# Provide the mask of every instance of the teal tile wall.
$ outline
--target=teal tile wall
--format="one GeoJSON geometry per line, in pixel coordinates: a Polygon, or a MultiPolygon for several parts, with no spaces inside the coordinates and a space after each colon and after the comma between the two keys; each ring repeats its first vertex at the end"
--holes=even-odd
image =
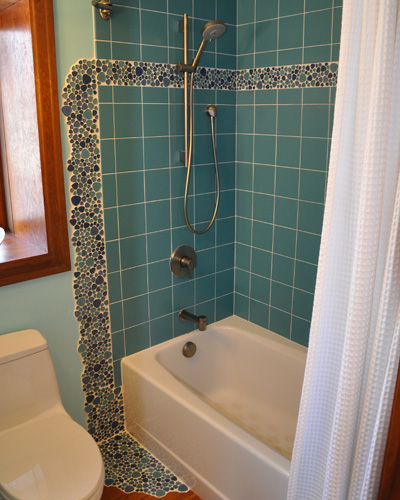
{"type": "MultiPolygon", "coordinates": [[[[196,228],[202,227],[212,214],[215,192],[209,125],[204,109],[210,102],[219,105],[216,126],[222,190],[218,221],[206,235],[193,236],[185,226],[182,212],[185,170],[179,159],[179,151],[183,149],[183,89],[138,87],[100,87],[100,130],[111,321],[116,382],[120,380],[119,362],[122,357],[186,332],[193,326],[177,321],[177,312],[184,307],[215,320],[234,313],[307,346],[320,241],[335,92],[335,88],[241,91],[195,90],[194,165],[189,201],[189,216],[196,228]],[[197,250],[198,262],[194,280],[174,278],[169,271],[169,255],[180,244],[190,244],[197,250]]],[[[174,63],[182,58],[182,35],[178,31],[178,21],[187,11],[191,28],[190,47],[196,47],[200,41],[200,29],[209,19],[222,18],[228,25],[227,34],[207,46],[201,65],[212,67],[241,68],[337,60],[342,2],[338,0],[259,0],[255,1],[209,0],[120,0],[109,23],[95,17],[97,57],[174,63]]]]}
{"type": "MultiPolygon", "coordinates": [[[[235,314],[307,346],[312,309],[322,224],[335,95],[335,88],[310,88],[304,89],[237,91],[237,98],[236,246],[235,301],[235,314]]],[[[238,69],[245,68],[338,60],[342,3],[335,0],[256,0],[251,2],[238,0],[238,69]]]]}
{"type": "Polygon", "coordinates": [[[342,0],[238,0],[237,15],[237,69],[257,67],[276,66],[317,62],[337,61],[339,54],[340,30],[342,10],[342,0]]]}
{"type": "Polygon", "coordinates": [[[237,203],[235,313],[243,317],[303,344],[307,344],[315,284],[324,202],[335,90],[330,88],[300,89],[237,92],[238,131],[237,136],[237,203]]]}
{"type": "Polygon", "coordinates": [[[103,197],[105,217],[109,292],[113,349],[116,379],[119,380],[119,362],[122,357],[186,332],[194,328],[192,324],[178,322],[179,309],[186,308],[198,314],[206,314],[210,323],[232,314],[233,306],[235,203],[235,92],[199,90],[195,93],[195,119],[194,162],[191,193],[189,199],[189,216],[197,229],[202,228],[212,215],[215,197],[214,169],[209,130],[210,124],[204,107],[212,102],[218,104],[217,143],[220,165],[221,187],[220,206],[217,219],[211,230],[203,235],[194,235],[186,228],[183,216],[183,198],[186,169],[179,160],[179,151],[183,149],[183,90],[170,88],[102,87],[100,91],[100,130],[102,165],[103,197]],[[173,250],[181,244],[192,245],[196,250],[198,263],[193,280],[173,277],[169,267],[169,258],[173,250]]]}
{"type": "Polygon", "coordinates": [[[190,30],[189,41],[189,58],[193,57],[201,41],[200,31],[206,22],[215,19],[221,19],[227,24],[227,31],[223,37],[207,45],[201,60],[201,66],[236,69],[236,2],[232,0],[120,0],[114,4],[112,19],[105,21],[95,15],[96,56],[100,58],[143,61],[150,62],[163,62],[176,63],[183,59],[182,36],[178,29],[178,23],[184,13],[188,13],[190,30]]]}

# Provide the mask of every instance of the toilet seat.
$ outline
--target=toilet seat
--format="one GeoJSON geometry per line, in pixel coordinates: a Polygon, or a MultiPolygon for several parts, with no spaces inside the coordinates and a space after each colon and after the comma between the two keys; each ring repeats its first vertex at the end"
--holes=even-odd
{"type": "Polygon", "coordinates": [[[96,444],[89,434],[63,411],[35,419],[7,430],[0,433],[0,500],[100,500],[104,483],[104,468],[100,452],[96,444]]]}

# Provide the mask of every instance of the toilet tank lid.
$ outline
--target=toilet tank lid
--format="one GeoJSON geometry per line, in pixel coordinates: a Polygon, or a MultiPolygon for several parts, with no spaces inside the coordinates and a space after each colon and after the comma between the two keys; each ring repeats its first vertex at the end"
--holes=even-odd
{"type": "Polygon", "coordinates": [[[40,332],[32,329],[28,329],[7,334],[0,335],[0,364],[6,363],[49,348],[47,342],[40,332]]]}

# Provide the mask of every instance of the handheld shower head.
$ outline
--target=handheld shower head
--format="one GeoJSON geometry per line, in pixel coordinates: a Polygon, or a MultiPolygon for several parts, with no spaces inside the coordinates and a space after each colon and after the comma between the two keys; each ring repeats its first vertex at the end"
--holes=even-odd
{"type": "Polygon", "coordinates": [[[215,20],[209,22],[202,27],[201,32],[203,39],[210,41],[218,38],[224,34],[226,30],[226,26],[223,21],[219,20],[215,20]]]}
{"type": "Polygon", "coordinates": [[[207,23],[202,27],[201,32],[202,38],[203,38],[195,56],[192,63],[192,67],[196,70],[200,60],[201,55],[208,41],[214,40],[218,38],[224,34],[226,30],[226,25],[222,21],[218,20],[214,20],[207,23]]]}

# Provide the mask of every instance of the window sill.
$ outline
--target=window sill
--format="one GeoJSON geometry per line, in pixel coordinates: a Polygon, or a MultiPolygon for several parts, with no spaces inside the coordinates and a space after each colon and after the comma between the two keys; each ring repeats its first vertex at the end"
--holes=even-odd
{"type": "Polygon", "coordinates": [[[14,261],[33,257],[41,255],[46,255],[48,251],[44,251],[36,246],[31,244],[25,240],[11,233],[6,233],[5,237],[0,247],[0,264],[2,264],[14,261]]]}
{"type": "Polygon", "coordinates": [[[7,233],[3,242],[0,246],[0,286],[2,286],[47,276],[58,273],[65,272],[70,270],[69,254],[63,253],[63,247],[58,245],[47,252],[42,249],[11,233],[7,233]]]}

